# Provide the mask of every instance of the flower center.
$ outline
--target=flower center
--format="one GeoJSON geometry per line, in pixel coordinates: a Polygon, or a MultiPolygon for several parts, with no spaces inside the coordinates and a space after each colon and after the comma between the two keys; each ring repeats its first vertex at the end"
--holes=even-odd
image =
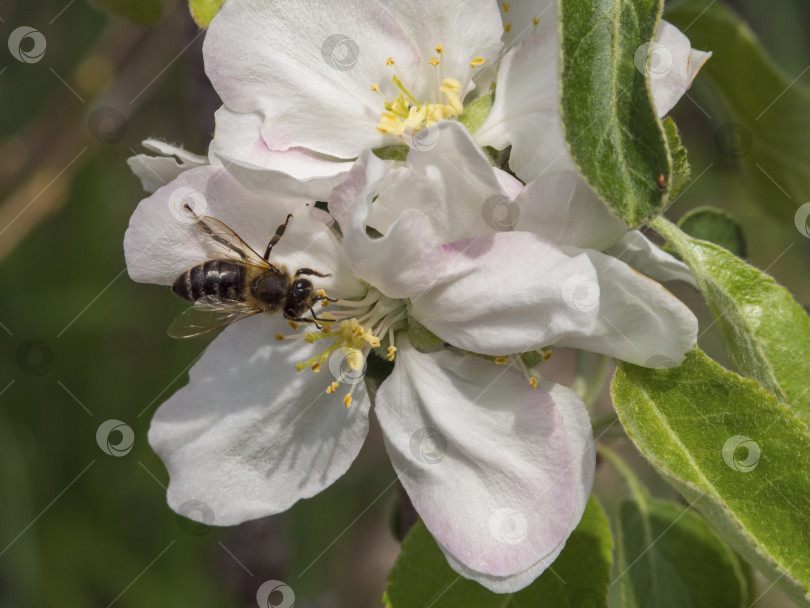
{"type": "MultiPolygon", "coordinates": [[[[433,101],[421,101],[407,89],[396,69],[395,61],[392,57],[386,58],[386,64],[394,70],[392,81],[398,92],[393,99],[384,102],[385,111],[381,113],[376,128],[380,133],[393,135],[404,139],[409,136],[444,119],[456,119],[464,111],[463,100],[470,85],[473,69],[483,64],[485,60],[479,57],[474,58],[469,64],[469,69],[464,85],[454,78],[444,77],[442,60],[445,50],[440,43],[435,49],[437,54],[430,59],[429,63],[432,67],[435,81],[435,93],[433,101]]],[[[370,89],[383,95],[378,84],[372,84],[370,89]]]]}
{"type": "MultiPolygon", "coordinates": [[[[372,350],[385,348],[385,357],[390,361],[394,360],[396,351],[395,332],[405,326],[407,319],[405,301],[388,298],[372,288],[363,300],[335,300],[336,311],[321,314],[318,318],[322,320],[323,330],[316,332],[310,331],[290,335],[276,334],[276,340],[301,339],[312,344],[323,341],[327,344],[323,351],[307,360],[296,363],[296,370],[300,372],[308,368],[319,373],[325,364],[335,378],[326,388],[327,393],[334,394],[343,383],[349,386],[343,401],[347,408],[351,406],[353,389],[362,379],[365,372],[367,357],[372,350]]],[[[326,308],[331,302],[322,299],[322,306],[326,308]]],[[[291,324],[294,330],[298,330],[298,323],[291,324]]]]}

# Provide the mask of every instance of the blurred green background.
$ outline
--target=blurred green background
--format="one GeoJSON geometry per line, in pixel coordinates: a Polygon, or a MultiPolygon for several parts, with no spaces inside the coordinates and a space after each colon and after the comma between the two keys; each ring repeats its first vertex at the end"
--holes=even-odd
{"type": "MultiPolygon", "coordinates": [[[[386,576],[399,550],[390,530],[399,492],[376,425],[357,463],[336,485],[317,497],[298,504],[285,514],[227,529],[207,529],[178,518],[165,504],[166,471],[145,440],[155,407],[186,381],[186,371],[206,346],[206,340],[173,341],[164,330],[185,305],[165,288],[132,283],[126,273],[121,242],[130,216],[143,194],[125,159],[141,151],[140,141],[152,135],[203,154],[212,133],[217,99],[202,71],[201,35],[182,2],[165,3],[162,17],[154,26],[138,26],[95,10],[83,0],[10,1],[0,9],[0,37],[4,42],[17,27],[30,26],[42,33],[48,45],[44,57],[35,63],[22,63],[0,47],[0,509],[0,606],[168,606],[223,607],[256,606],[255,592],[265,579],[283,580],[294,589],[298,607],[379,606],[386,576]],[[105,454],[96,442],[97,427],[109,418],[123,421],[136,432],[132,451],[120,457],[105,454]]],[[[791,224],[779,223],[751,198],[734,160],[716,145],[714,133],[729,120],[701,78],[672,113],[681,128],[697,180],[667,214],[675,220],[691,208],[709,203],[731,211],[744,226],[750,261],[788,287],[802,304],[810,304],[810,242],[791,224]]],[[[732,2],[786,73],[795,77],[810,64],[807,25],[810,15],[806,0],[732,2]]],[[[622,495],[613,472],[600,467],[596,492],[608,507],[622,495]]],[[[762,581],[759,607],[792,605],[762,581]]],[[[676,499],[676,494],[635,458],[656,494],[676,499]]],[[[572,357],[564,353],[554,358],[553,374],[570,380],[572,357]]],[[[711,321],[695,292],[679,288],[677,293],[693,303],[704,327],[711,321]]],[[[722,358],[720,343],[711,329],[700,340],[712,355],[722,358]]],[[[604,394],[599,409],[610,408],[604,394]]]]}

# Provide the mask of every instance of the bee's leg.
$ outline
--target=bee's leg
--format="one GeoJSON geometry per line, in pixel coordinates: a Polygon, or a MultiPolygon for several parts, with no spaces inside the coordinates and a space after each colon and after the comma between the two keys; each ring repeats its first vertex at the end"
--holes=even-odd
{"type": "Polygon", "coordinates": [[[295,277],[302,275],[309,275],[321,277],[326,277],[331,276],[331,273],[326,273],[328,274],[321,273],[309,268],[299,268],[295,273],[295,277]]]}
{"type": "MultiPolygon", "coordinates": [[[[317,321],[327,320],[325,319],[319,319],[316,317],[311,318],[294,316],[289,316],[285,314],[284,317],[289,320],[295,322],[307,323],[314,324],[319,330],[323,329],[322,325],[317,321]]],[[[314,316],[314,310],[313,313],[314,316]]]]}
{"type": "MultiPolygon", "coordinates": [[[[233,251],[244,260],[246,260],[247,256],[244,250],[230,242],[220,235],[215,233],[205,220],[201,217],[198,217],[197,223],[203,231],[210,235],[213,240],[223,245],[233,251]]],[[[192,213],[194,213],[193,209],[187,204],[184,206],[192,213]]]]}
{"type": "Polygon", "coordinates": [[[275,233],[268,243],[264,256],[264,260],[268,262],[271,251],[275,244],[277,244],[283,235],[286,229],[289,220],[293,217],[292,214],[288,214],[286,219],[284,223],[278,226],[275,233]]]}

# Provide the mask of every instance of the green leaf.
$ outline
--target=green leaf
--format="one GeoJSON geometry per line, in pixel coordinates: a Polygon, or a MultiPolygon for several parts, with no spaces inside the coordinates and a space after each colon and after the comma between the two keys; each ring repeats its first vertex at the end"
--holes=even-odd
{"type": "Polygon", "coordinates": [[[585,178],[614,213],[635,228],[658,213],[667,201],[672,184],[672,164],[664,131],[653,107],[645,76],[636,66],[634,60],[637,51],[652,40],[661,9],[662,0],[615,0],[611,2],[591,0],[561,3],[563,72],[561,89],[563,122],[567,141],[572,154],[585,178]]]}
{"type": "Polygon", "coordinates": [[[672,502],[654,498],[649,494],[635,475],[616,453],[603,448],[600,453],[608,459],[626,480],[633,498],[622,503],[618,519],[614,523],[617,545],[617,576],[612,584],[619,584],[623,608],[745,608],[747,604],[747,583],[737,557],[716,535],[706,521],[690,509],[672,502]]]}
{"type": "Polygon", "coordinates": [[[225,0],[189,0],[189,8],[192,16],[197,24],[202,28],[207,28],[214,17],[225,2],[225,0]]]}
{"type": "Polygon", "coordinates": [[[671,223],[658,217],[652,225],[683,258],[694,274],[701,292],[711,308],[731,362],[735,369],[744,375],[754,379],[782,401],[787,401],[799,417],[810,424],[810,317],[785,288],[776,283],[773,278],[749,265],[725,250],[711,243],[690,238],[671,223]]]}
{"type": "Polygon", "coordinates": [[[88,0],[89,5],[112,16],[122,18],[141,25],[151,25],[159,21],[162,15],[162,5],[161,0],[88,0]]]}
{"type": "Polygon", "coordinates": [[[491,111],[494,101],[494,93],[490,92],[479,97],[470,103],[464,106],[464,110],[457,120],[465,125],[470,133],[474,134],[479,128],[491,111]]]}
{"type": "Polygon", "coordinates": [[[721,2],[709,2],[705,0],[687,0],[667,12],[666,18],[682,29],[688,26],[688,35],[694,47],[713,51],[713,55],[701,72],[702,79],[707,79],[719,95],[732,120],[716,131],[715,140],[722,154],[741,163],[752,186],[754,195],[761,204],[785,219],[792,220],[798,206],[810,200],[810,115],[807,110],[810,105],[810,88],[795,80],[797,75],[786,75],[770,60],[748,26],[721,2]]]}
{"type": "Polygon", "coordinates": [[[741,227],[733,217],[725,211],[711,206],[703,206],[690,211],[681,218],[677,224],[680,229],[688,235],[696,239],[707,241],[715,244],[729,251],[740,258],[745,258],[747,253],[745,239],[741,227]]]}
{"type": "Polygon", "coordinates": [[[691,172],[691,168],[688,162],[686,148],[682,145],[680,135],[674,120],[668,116],[663,121],[663,125],[672,162],[671,186],[669,196],[671,200],[683,187],[689,179],[691,172]]]}
{"type": "Polygon", "coordinates": [[[440,549],[421,521],[414,526],[402,546],[402,552],[390,574],[384,597],[386,608],[421,608],[427,606],[434,608],[523,608],[527,606],[553,606],[557,608],[577,608],[606,606],[613,545],[607,518],[599,505],[592,496],[581,521],[566,543],[565,547],[553,565],[528,587],[516,593],[501,595],[490,592],[479,584],[464,578],[449,567],[440,549]]]}
{"type": "Polygon", "coordinates": [[[787,407],[753,381],[726,370],[696,348],[681,366],[663,371],[620,363],[611,387],[613,402],[626,431],[639,450],[710,523],[732,547],[792,596],[802,606],[810,606],[810,518],[810,434],[806,425],[787,407]]]}

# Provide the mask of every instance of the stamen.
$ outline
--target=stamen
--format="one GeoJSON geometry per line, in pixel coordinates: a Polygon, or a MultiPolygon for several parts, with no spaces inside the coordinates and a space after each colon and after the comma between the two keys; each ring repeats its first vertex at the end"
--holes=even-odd
{"type": "Polygon", "coordinates": [[[507,2],[503,2],[502,5],[504,12],[507,13],[510,11],[511,5],[511,4],[507,2]]]}
{"type": "Polygon", "coordinates": [[[313,372],[319,372],[321,368],[321,364],[318,362],[316,362],[311,365],[313,372]]]}
{"type": "Polygon", "coordinates": [[[485,59],[481,57],[475,57],[469,64],[471,68],[474,68],[484,64],[485,63],[485,59]]]}
{"type": "Polygon", "coordinates": [[[436,56],[432,57],[429,63],[434,66],[434,67],[439,65],[439,61],[438,57],[434,57],[436,56]]]}
{"type": "Polygon", "coordinates": [[[435,51],[440,55],[444,53],[444,48],[442,44],[438,44],[435,48],[435,51]]]}
{"type": "Polygon", "coordinates": [[[539,16],[535,16],[532,21],[533,25],[536,27],[539,23],[539,16]]]}
{"type": "Polygon", "coordinates": [[[496,355],[495,360],[496,365],[505,365],[509,357],[507,356],[497,356],[496,355]]]}
{"type": "Polygon", "coordinates": [[[348,408],[351,406],[352,400],[351,394],[346,394],[343,400],[344,405],[348,408]]]}
{"type": "Polygon", "coordinates": [[[277,341],[281,341],[285,339],[285,337],[283,334],[277,333],[276,332],[275,337],[277,341]]]}
{"type": "Polygon", "coordinates": [[[395,65],[395,63],[394,58],[389,56],[386,60],[385,63],[386,66],[391,66],[395,65]]]}
{"type": "Polygon", "coordinates": [[[394,346],[389,346],[387,350],[387,359],[390,361],[394,361],[397,348],[394,346]]]}
{"type": "Polygon", "coordinates": [[[334,381],[327,387],[326,392],[328,394],[333,394],[339,386],[339,383],[334,381]]]}
{"type": "Polygon", "coordinates": [[[511,32],[512,24],[509,22],[504,22],[503,24],[503,28],[506,33],[510,33],[511,32]]]}
{"type": "Polygon", "coordinates": [[[544,351],[542,357],[544,362],[548,361],[552,356],[552,351],[550,350],[546,350],[548,351],[544,351]]]}
{"type": "Polygon", "coordinates": [[[531,376],[529,382],[533,389],[536,389],[538,386],[538,381],[536,377],[535,376],[531,376]]]}
{"type": "Polygon", "coordinates": [[[375,92],[380,93],[380,91],[379,87],[376,83],[372,83],[370,89],[375,92]]]}
{"type": "Polygon", "coordinates": [[[295,331],[297,331],[299,326],[299,325],[297,322],[293,321],[288,321],[288,325],[295,331]]]}

